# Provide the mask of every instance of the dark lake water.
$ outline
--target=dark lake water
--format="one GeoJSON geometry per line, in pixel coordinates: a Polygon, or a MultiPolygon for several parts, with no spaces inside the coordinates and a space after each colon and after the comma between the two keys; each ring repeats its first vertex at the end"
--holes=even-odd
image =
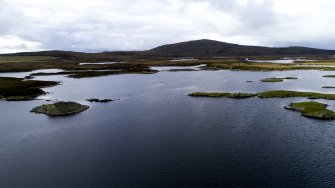
{"type": "MultiPolygon", "coordinates": [[[[296,101],[308,101],[302,98],[288,99],[264,99],[252,98],[240,100],[233,99],[193,98],[185,96],[191,92],[202,91],[254,92],[272,89],[284,89],[335,93],[334,89],[321,89],[322,86],[335,86],[335,79],[321,77],[332,72],[312,71],[263,72],[226,71],[197,71],[195,72],[165,72],[149,75],[120,75],[83,79],[71,79],[60,76],[40,77],[38,79],[63,81],[62,85],[45,89],[51,93],[41,98],[75,101],[90,105],[90,109],[74,116],[53,118],[43,115],[34,114],[29,112],[35,106],[46,103],[42,100],[22,102],[12,102],[0,101],[0,187],[111,187],[115,188],[136,187],[306,187],[335,187],[335,121],[322,121],[303,117],[298,113],[283,109],[284,106],[296,101]],[[279,77],[294,76],[299,80],[289,80],[279,83],[260,83],[259,79],[275,76],[279,77]],[[91,97],[121,99],[111,103],[102,104],[84,102],[91,97]],[[246,83],[252,79],[254,83],[246,83]]],[[[329,104],[331,109],[335,109],[335,101],[318,100],[329,104]]],[[[25,76],[10,73],[5,76],[25,76]]]]}

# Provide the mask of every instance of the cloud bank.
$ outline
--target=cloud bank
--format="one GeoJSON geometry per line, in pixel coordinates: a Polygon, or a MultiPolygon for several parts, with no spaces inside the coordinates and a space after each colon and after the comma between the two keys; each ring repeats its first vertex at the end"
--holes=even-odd
{"type": "Polygon", "coordinates": [[[335,1],[327,0],[283,0],[279,1],[271,0],[151,0],[144,1],[134,0],[52,0],[45,1],[40,0],[0,0],[0,53],[27,51],[52,50],[54,49],[93,52],[123,50],[146,50],[163,44],[204,38],[248,45],[281,46],[304,46],[322,48],[335,49],[335,13],[332,9],[335,5],[335,1]]]}

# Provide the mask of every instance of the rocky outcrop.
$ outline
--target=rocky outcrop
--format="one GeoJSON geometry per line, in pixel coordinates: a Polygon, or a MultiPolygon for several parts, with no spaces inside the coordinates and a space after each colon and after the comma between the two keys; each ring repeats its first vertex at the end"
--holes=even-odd
{"type": "Polygon", "coordinates": [[[40,114],[45,114],[51,116],[64,116],[76,114],[84,111],[90,108],[89,107],[89,106],[80,104],[75,102],[64,102],[60,101],[53,104],[47,104],[36,107],[30,111],[40,114]]]}

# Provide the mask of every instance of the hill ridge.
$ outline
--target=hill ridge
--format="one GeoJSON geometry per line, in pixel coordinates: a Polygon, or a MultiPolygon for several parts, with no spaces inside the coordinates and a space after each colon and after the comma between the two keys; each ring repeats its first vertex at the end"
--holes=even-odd
{"type": "MultiPolygon", "coordinates": [[[[242,45],[207,39],[201,39],[199,40],[194,40],[162,45],[145,51],[116,51],[92,53],[70,51],[56,50],[33,52],[26,52],[14,53],[14,55],[20,56],[35,56],[33,55],[42,56],[67,57],[86,56],[114,56],[112,55],[121,56],[126,56],[136,58],[152,58],[163,57],[167,58],[178,57],[210,58],[214,57],[231,56],[290,56],[329,55],[335,55],[335,50],[329,50],[298,46],[282,47],[270,47],[258,46],[242,45]]],[[[2,56],[13,55],[13,54],[0,54],[2,56]]]]}

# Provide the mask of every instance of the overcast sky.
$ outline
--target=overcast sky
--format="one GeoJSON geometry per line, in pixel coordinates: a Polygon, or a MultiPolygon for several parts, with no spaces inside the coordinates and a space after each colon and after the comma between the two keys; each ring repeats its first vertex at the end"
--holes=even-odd
{"type": "Polygon", "coordinates": [[[322,48],[335,49],[335,1],[331,0],[0,0],[0,53],[27,51],[50,50],[56,49],[61,50],[86,51],[92,52],[122,50],[146,50],[164,44],[197,39],[210,39],[234,43],[250,45],[278,46],[304,46],[322,48]]]}

